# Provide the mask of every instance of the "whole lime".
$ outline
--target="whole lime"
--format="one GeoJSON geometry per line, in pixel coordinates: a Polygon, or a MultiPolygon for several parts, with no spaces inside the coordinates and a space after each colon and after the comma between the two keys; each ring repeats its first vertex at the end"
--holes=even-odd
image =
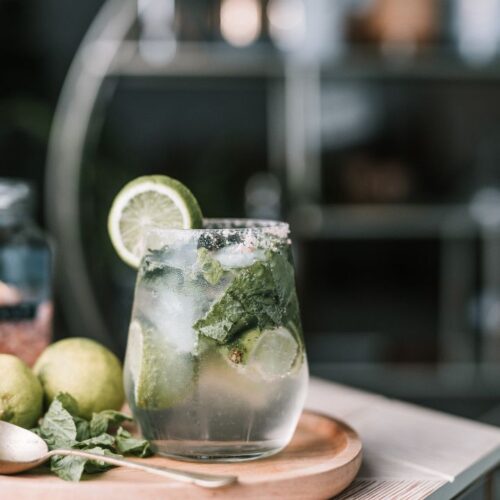
{"type": "Polygon", "coordinates": [[[4,354],[0,354],[0,419],[26,428],[33,427],[41,415],[43,406],[43,391],[39,381],[28,366],[18,358],[12,355],[4,354]]]}
{"type": "Polygon", "coordinates": [[[120,409],[124,402],[124,395],[121,364],[116,356],[104,346],[93,340],[84,338],[69,338],[57,342],[49,346],[42,354],[34,366],[34,372],[39,378],[45,393],[46,400],[50,403],[59,392],[65,392],[74,397],[78,404],[78,411],[80,416],[87,419],[91,417],[93,412],[98,412],[107,409],[120,409]]]}

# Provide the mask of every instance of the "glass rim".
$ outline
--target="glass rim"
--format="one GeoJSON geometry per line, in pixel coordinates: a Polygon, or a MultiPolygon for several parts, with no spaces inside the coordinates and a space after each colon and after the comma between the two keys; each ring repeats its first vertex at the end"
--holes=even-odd
{"type": "Polygon", "coordinates": [[[203,228],[192,229],[151,227],[147,229],[145,236],[145,255],[150,252],[161,248],[166,245],[181,244],[204,238],[209,246],[213,244],[220,248],[237,243],[244,246],[262,248],[274,248],[278,245],[285,244],[290,244],[288,223],[274,220],[264,219],[224,218],[204,218],[203,223],[203,228]]]}
{"type": "Polygon", "coordinates": [[[285,239],[288,235],[290,230],[288,222],[268,219],[242,218],[203,218],[203,228],[167,228],[151,226],[146,233],[165,234],[169,234],[180,233],[185,234],[200,235],[208,233],[219,233],[223,234],[229,232],[233,233],[262,232],[284,237],[285,239]]]}

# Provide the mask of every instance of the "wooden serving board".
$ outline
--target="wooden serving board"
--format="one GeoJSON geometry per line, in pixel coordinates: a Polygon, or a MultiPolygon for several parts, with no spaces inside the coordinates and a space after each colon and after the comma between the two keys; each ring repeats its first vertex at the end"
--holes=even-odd
{"type": "Polygon", "coordinates": [[[275,498],[298,499],[327,499],[341,492],[352,482],[358,471],[362,460],[361,441],[353,429],[341,422],[316,413],[304,412],[292,441],[281,453],[265,459],[241,463],[227,464],[210,464],[183,462],[161,457],[142,459],[147,463],[179,469],[221,474],[238,475],[239,482],[224,488],[210,490],[125,468],[116,468],[99,475],[93,475],[78,483],[66,482],[39,469],[15,476],[0,476],[0,499],[5,500],[75,500],[101,499],[110,500],[139,499],[144,500],[181,499],[196,500],[205,498],[258,499],[275,498]]]}

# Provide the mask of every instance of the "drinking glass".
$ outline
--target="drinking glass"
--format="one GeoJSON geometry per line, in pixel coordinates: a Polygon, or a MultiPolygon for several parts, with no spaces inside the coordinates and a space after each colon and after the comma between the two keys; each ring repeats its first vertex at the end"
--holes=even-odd
{"type": "Polygon", "coordinates": [[[125,388],[132,411],[145,437],[150,440],[157,453],[182,459],[208,461],[242,461],[271,455],[281,450],[291,439],[302,410],[307,389],[308,371],[296,292],[288,225],[282,222],[226,219],[206,219],[203,229],[149,229],[145,252],[138,273],[125,362],[125,388]]]}

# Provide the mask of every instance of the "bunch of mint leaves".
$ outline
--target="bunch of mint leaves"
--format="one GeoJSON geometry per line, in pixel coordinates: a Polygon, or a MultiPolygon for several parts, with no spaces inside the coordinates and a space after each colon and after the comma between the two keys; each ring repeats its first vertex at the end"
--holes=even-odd
{"type": "MultiPolygon", "coordinates": [[[[78,416],[78,404],[72,396],[66,393],[59,393],[53,400],[44,416],[39,422],[39,426],[32,430],[46,442],[50,450],[65,448],[83,450],[100,455],[109,456],[120,458],[124,455],[131,455],[139,457],[145,457],[152,454],[149,442],[145,440],[134,437],[120,425],[128,421],[132,421],[131,417],[114,410],[106,410],[93,414],[91,419],[87,420],[78,416]]],[[[50,469],[62,479],[70,481],[79,481],[84,473],[90,474],[106,471],[113,466],[100,461],[96,461],[74,456],[56,456],[50,459],[50,469]]]]}
{"type": "MultiPolygon", "coordinates": [[[[252,327],[257,326],[262,330],[279,326],[291,320],[300,325],[293,267],[283,249],[279,251],[267,251],[265,260],[255,262],[249,266],[238,269],[233,279],[225,290],[223,295],[213,303],[204,316],[194,323],[193,328],[200,334],[215,340],[220,344],[226,344],[238,333],[252,327]]],[[[198,262],[202,270],[205,280],[212,285],[217,284],[224,274],[222,266],[207,251],[201,247],[198,251],[198,262]]]]}

